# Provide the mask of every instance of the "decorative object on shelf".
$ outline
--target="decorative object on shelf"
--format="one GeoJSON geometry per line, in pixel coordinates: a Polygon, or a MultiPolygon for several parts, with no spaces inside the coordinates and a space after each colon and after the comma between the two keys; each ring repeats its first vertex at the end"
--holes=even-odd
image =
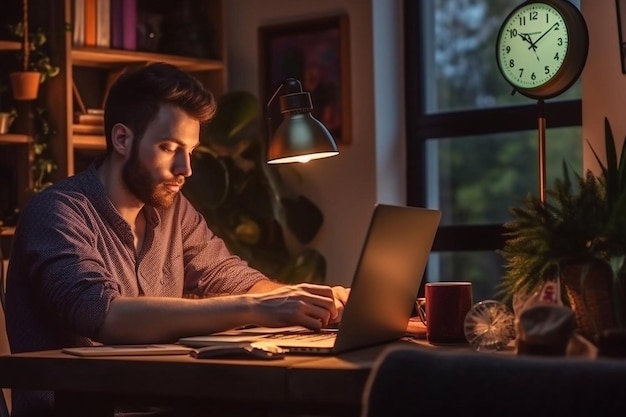
{"type": "Polygon", "coordinates": [[[203,215],[214,232],[224,239],[230,250],[269,276],[283,282],[323,282],[325,278],[326,264],[324,257],[316,250],[307,246],[317,234],[323,222],[323,214],[315,204],[305,197],[296,193],[288,184],[301,180],[296,172],[288,165],[271,166],[266,163],[266,149],[262,126],[261,107],[256,97],[247,92],[230,92],[219,97],[216,116],[201,133],[201,145],[193,153],[193,174],[187,181],[183,190],[186,196],[203,215]]]}
{"type": "Polygon", "coordinates": [[[266,119],[268,131],[268,149],[267,160],[269,164],[276,164],[297,162],[305,163],[311,160],[330,157],[338,154],[337,147],[332,136],[326,127],[311,114],[313,107],[310,94],[303,91],[300,81],[290,78],[281,83],[267,103],[267,114],[266,119]],[[284,88],[284,95],[280,96],[280,109],[284,119],[279,126],[274,134],[272,134],[271,121],[271,103],[284,88]]]}
{"type": "MultiPolygon", "coordinates": [[[[352,140],[350,91],[349,30],[349,20],[347,15],[334,16],[262,27],[259,28],[260,91],[266,103],[278,85],[288,78],[295,78],[302,81],[303,89],[310,92],[314,104],[313,115],[326,126],[339,145],[349,144],[352,140]]],[[[272,119],[278,120],[278,113],[272,113],[272,119]]]]}
{"type": "Polygon", "coordinates": [[[46,42],[46,37],[41,28],[34,33],[29,33],[28,14],[28,0],[23,0],[23,14],[22,21],[15,25],[13,29],[13,33],[20,38],[22,46],[21,55],[21,70],[9,74],[15,99],[24,101],[37,99],[39,84],[44,82],[47,78],[57,76],[60,70],[59,67],[52,65],[48,56],[43,50],[43,46],[46,42]]]}
{"type": "Polygon", "coordinates": [[[616,0],[616,12],[618,27],[619,51],[621,63],[622,73],[626,74],[626,0],[616,0]]]}
{"type": "Polygon", "coordinates": [[[545,150],[545,135],[546,123],[544,111],[544,100],[557,96],[571,87],[581,74],[587,58],[589,39],[586,23],[578,8],[566,0],[527,0],[515,8],[505,19],[497,36],[496,47],[496,60],[500,71],[506,80],[513,88],[513,93],[518,92],[530,98],[538,100],[538,132],[539,182],[540,198],[545,200],[546,173],[545,150]]]}
{"type": "Polygon", "coordinates": [[[486,300],[476,303],[467,314],[464,321],[464,331],[466,339],[475,349],[480,351],[501,350],[511,342],[515,337],[515,333],[514,316],[512,312],[504,303],[494,300],[486,300]]]}
{"type": "Polygon", "coordinates": [[[4,134],[8,133],[12,123],[16,117],[17,113],[15,109],[11,109],[5,108],[4,103],[3,97],[5,93],[8,89],[8,85],[0,81],[0,134],[4,134]]]}
{"type": "Polygon", "coordinates": [[[10,112],[6,112],[0,111],[0,134],[4,134],[8,133],[12,123],[17,115],[16,111],[14,110],[10,112]]]}
{"type": "Polygon", "coordinates": [[[601,331],[614,327],[623,328],[626,324],[624,287],[626,274],[625,262],[626,256],[626,147],[622,147],[619,159],[609,121],[605,118],[605,141],[606,163],[602,161],[592,148],[602,172],[598,177],[588,170],[584,176],[576,176],[576,184],[571,180],[566,163],[563,163],[563,178],[555,181],[553,188],[546,190],[547,198],[545,202],[532,195],[527,196],[520,207],[511,208],[512,220],[504,224],[506,240],[502,253],[507,267],[500,291],[507,299],[518,293],[528,294],[544,282],[558,278],[565,290],[565,299],[574,310],[579,330],[592,342],[601,331]]]}

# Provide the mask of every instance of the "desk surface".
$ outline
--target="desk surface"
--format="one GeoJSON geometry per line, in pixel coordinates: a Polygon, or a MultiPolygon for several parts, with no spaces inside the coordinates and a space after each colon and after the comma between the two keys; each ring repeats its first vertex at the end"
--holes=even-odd
{"type": "Polygon", "coordinates": [[[383,350],[391,346],[405,345],[410,342],[397,342],[390,345],[378,346],[334,356],[290,356],[276,361],[217,359],[198,360],[186,355],[155,356],[77,357],[57,351],[34,352],[0,356],[0,386],[9,388],[54,390],[61,415],[86,415],[80,408],[85,403],[93,414],[94,409],[103,410],[101,415],[111,415],[113,405],[130,400],[156,404],[192,406],[196,403],[204,408],[210,405],[235,415],[231,408],[247,415],[250,410],[272,413],[317,413],[359,416],[364,385],[376,359],[383,350]]]}

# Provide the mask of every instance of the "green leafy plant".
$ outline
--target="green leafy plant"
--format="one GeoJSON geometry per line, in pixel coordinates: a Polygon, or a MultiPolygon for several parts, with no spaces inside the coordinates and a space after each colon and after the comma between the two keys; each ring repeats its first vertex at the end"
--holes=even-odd
{"type": "Polygon", "coordinates": [[[56,133],[50,124],[46,110],[38,106],[35,110],[35,134],[33,146],[34,159],[32,164],[33,178],[33,192],[39,192],[51,185],[53,183],[48,180],[50,174],[56,170],[57,166],[49,153],[48,145],[56,133]]]}
{"type": "Polygon", "coordinates": [[[611,266],[615,316],[619,325],[624,316],[623,285],[625,275],[626,239],[626,147],[622,147],[619,159],[609,121],[605,118],[604,124],[605,132],[606,163],[592,150],[601,168],[601,173],[598,177],[590,171],[572,181],[566,163],[563,163],[563,178],[555,181],[554,186],[546,191],[546,201],[542,202],[536,196],[528,195],[521,206],[510,209],[512,219],[505,226],[507,240],[501,253],[505,260],[506,271],[500,290],[506,300],[518,293],[529,294],[545,281],[557,277],[565,266],[573,264],[583,265],[581,281],[585,280],[591,264],[596,261],[611,266]]]}
{"type": "MultiPolygon", "coordinates": [[[[185,195],[203,215],[214,232],[224,239],[229,249],[269,276],[284,282],[324,281],[326,269],[325,259],[318,251],[306,246],[316,235],[323,222],[323,215],[314,203],[305,197],[296,193],[287,186],[279,170],[289,170],[289,168],[278,168],[265,163],[265,141],[262,134],[260,105],[256,97],[247,92],[231,92],[219,97],[217,114],[201,135],[201,146],[194,152],[193,172],[184,189],[185,195]],[[305,249],[289,251],[287,242],[292,237],[305,249]]],[[[289,174],[296,175],[292,169],[289,174]]]]}
{"type": "Polygon", "coordinates": [[[41,73],[40,83],[44,82],[49,78],[57,76],[60,72],[60,67],[52,64],[46,49],[47,36],[42,28],[37,28],[35,32],[30,33],[26,36],[28,30],[22,21],[9,27],[10,32],[18,39],[22,42],[23,48],[18,54],[18,58],[21,64],[20,71],[35,71],[41,73]]]}

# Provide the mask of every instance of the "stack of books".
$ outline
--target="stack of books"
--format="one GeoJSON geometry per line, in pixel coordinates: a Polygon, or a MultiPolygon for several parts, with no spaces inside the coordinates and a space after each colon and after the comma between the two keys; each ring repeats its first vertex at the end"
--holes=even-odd
{"type": "Polygon", "coordinates": [[[73,133],[79,135],[104,135],[104,110],[100,109],[86,109],[86,112],[76,112],[74,116],[73,133]]]}

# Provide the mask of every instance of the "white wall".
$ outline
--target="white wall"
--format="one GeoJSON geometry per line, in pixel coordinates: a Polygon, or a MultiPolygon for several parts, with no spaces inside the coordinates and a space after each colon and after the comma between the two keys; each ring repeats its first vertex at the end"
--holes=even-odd
{"type": "MultiPolygon", "coordinates": [[[[581,8],[589,30],[590,45],[588,58],[582,75],[583,113],[583,138],[589,140],[596,151],[600,155],[604,155],[604,118],[607,117],[611,125],[614,136],[618,144],[617,148],[619,153],[626,133],[626,74],[622,74],[621,66],[616,7],[616,2],[612,0],[581,0],[581,8]]],[[[596,173],[598,168],[596,161],[588,145],[584,142],[584,165],[596,173]]]]}
{"type": "Polygon", "coordinates": [[[348,285],[351,281],[374,204],[380,202],[401,204],[405,203],[404,134],[402,63],[401,0],[325,0],[305,1],[283,0],[224,0],[227,33],[229,90],[248,90],[258,95],[258,71],[257,31],[260,26],[303,20],[340,13],[348,13],[350,22],[350,45],[352,124],[353,137],[352,144],[340,147],[340,156],[295,166],[304,181],[297,188],[319,206],[325,217],[323,229],[311,244],[325,256],[328,265],[327,283],[348,285]]]}

